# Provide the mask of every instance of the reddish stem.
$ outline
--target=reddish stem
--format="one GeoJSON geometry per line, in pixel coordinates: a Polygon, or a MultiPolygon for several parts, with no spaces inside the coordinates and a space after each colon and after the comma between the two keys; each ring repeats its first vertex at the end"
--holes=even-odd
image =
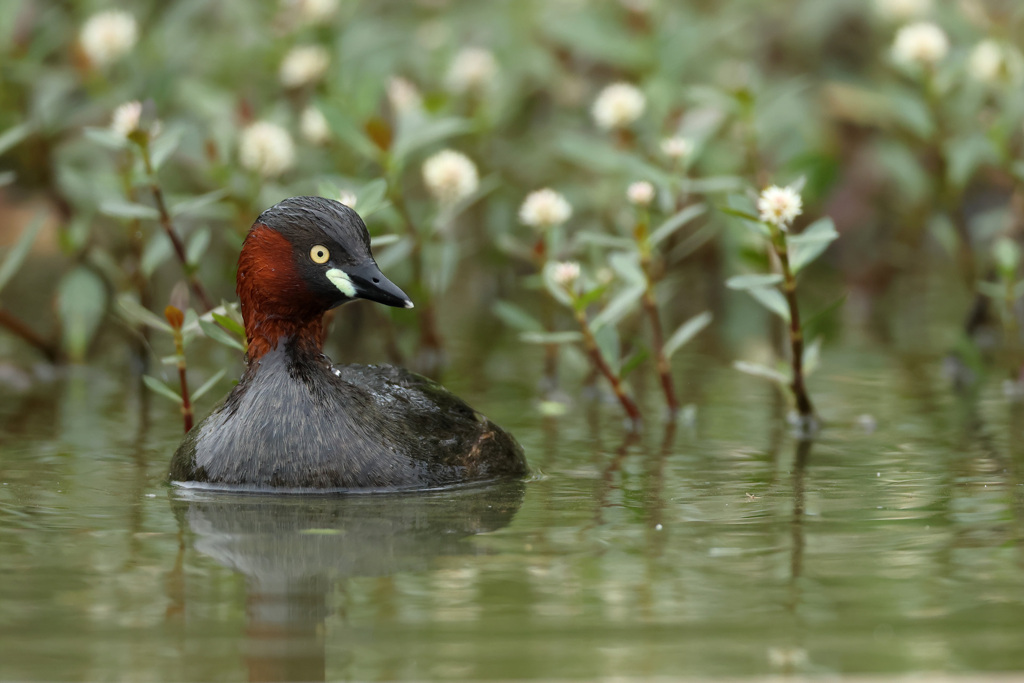
{"type": "Polygon", "coordinates": [[[38,350],[51,362],[58,362],[61,358],[61,354],[56,344],[43,338],[25,323],[5,309],[0,308],[0,325],[38,350]]]}
{"type": "Polygon", "coordinates": [[[642,419],[639,409],[633,400],[626,392],[619,377],[606,362],[599,349],[591,331],[584,312],[580,310],[577,314],[577,319],[584,337],[584,346],[586,351],[597,370],[609,381],[616,396],[630,420],[634,431],[638,429],[642,419]]]}
{"type": "Polygon", "coordinates": [[[159,216],[159,223],[171,241],[178,259],[181,264],[190,288],[195,296],[199,299],[206,312],[215,308],[204,288],[190,268],[184,244],[175,231],[171,217],[166,205],[162,190],[157,180],[150,158],[148,144],[144,144],[140,146],[145,169],[150,180],[150,189],[155,201],[159,216]]]}

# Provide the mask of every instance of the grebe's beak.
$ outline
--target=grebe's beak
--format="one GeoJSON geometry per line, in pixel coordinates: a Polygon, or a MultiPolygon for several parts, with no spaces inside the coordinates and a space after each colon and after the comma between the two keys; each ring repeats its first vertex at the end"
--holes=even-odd
{"type": "Polygon", "coordinates": [[[355,291],[351,294],[342,290],[349,298],[361,298],[390,306],[410,309],[414,307],[413,303],[405,293],[382,274],[376,263],[370,261],[363,265],[346,268],[344,274],[348,277],[351,289],[355,291]]]}

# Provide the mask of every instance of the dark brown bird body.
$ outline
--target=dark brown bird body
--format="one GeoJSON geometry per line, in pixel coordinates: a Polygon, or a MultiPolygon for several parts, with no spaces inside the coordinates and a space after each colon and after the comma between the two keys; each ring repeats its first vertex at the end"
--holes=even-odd
{"type": "Polygon", "coordinates": [[[248,368],[228,398],[186,436],[171,461],[171,481],[242,488],[309,489],[427,488],[524,475],[527,470],[521,446],[507,433],[434,381],[393,366],[333,365],[322,353],[322,315],[326,310],[358,297],[411,308],[408,298],[382,275],[370,255],[368,235],[358,215],[346,206],[322,198],[299,197],[284,201],[261,215],[247,237],[239,262],[238,290],[249,343],[248,368]]]}

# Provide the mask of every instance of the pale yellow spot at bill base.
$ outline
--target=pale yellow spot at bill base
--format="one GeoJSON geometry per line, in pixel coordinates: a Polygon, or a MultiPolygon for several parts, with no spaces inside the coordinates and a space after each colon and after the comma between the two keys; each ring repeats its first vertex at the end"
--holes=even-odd
{"type": "Polygon", "coordinates": [[[348,274],[341,270],[336,268],[332,268],[325,273],[327,277],[338,289],[341,293],[350,298],[356,298],[356,289],[351,279],[348,274]]]}

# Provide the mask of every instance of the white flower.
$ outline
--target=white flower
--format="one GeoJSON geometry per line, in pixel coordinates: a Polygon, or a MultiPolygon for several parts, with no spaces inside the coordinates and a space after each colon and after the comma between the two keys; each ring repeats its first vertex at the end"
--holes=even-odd
{"type": "Polygon", "coordinates": [[[120,136],[126,138],[133,132],[138,129],[143,108],[142,104],[138,101],[131,101],[121,105],[114,111],[111,124],[111,130],[120,136]]]}
{"type": "Polygon", "coordinates": [[[402,114],[418,110],[422,108],[422,97],[418,89],[413,83],[406,79],[401,77],[395,76],[390,79],[387,86],[387,97],[392,110],[398,114],[402,114]]]}
{"type": "Polygon", "coordinates": [[[661,141],[660,148],[663,154],[672,159],[680,160],[684,160],[691,156],[695,147],[694,143],[691,139],[679,136],[666,138],[661,141]]]}
{"type": "Polygon", "coordinates": [[[919,22],[902,27],[897,34],[892,49],[894,61],[905,64],[934,65],[943,59],[949,51],[949,40],[941,28],[931,22],[919,22]]]}
{"type": "Polygon", "coordinates": [[[242,166],[248,170],[256,172],[265,177],[277,176],[292,168],[295,159],[294,146],[291,136],[284,128],[266,121],[259,121],[248,126],[241,133],[239,144],[239,160],[242,166]]]}
{"type": "Polygon", "coordinates": [[[330,138],[330,130],[328,122],[320,110],[313,106],[308,106],[303,111],[300,118],[300,131],[304,139],[311,144],[316,145],[321,145],[327,142],[330,138]]]}
{"type": "Polygon", "coordinates": [[[979,43],[972,51],[969,60],[969,72],[974,79],[984,83],[991,83],[999,80],[1003,67],[1003,52],[1000,44],[990,38],[979,43]]]}
{"type": "Polygon", "coordinates": [[[498,65],[492,53],[485,49],[477,47],[468,47],[461,50],[457,53],[450,66],[446,78],[446,84],[451,92],[460,93],[484,90],[493,80],[498,70],[498,65]]]}
{"type": "Polygon", "coordinates": [[[422,169],[423,178],[426,186],[430,193],[443,204],[451,204],[473,193],[478,188],[478,174],[476,166],[469,158],[458,152],[451,150],[444,150],[427,159],[424,163],[422,169]]]}
{"type": "Polygon", "coordinates": [[[293,0],[286,4],[289,10],[295,9],[299,22],[306,24],[315,24],[328,22],[336,13],[339,5],[338,0],[293,0]]]}
{"type": "Polygon", "coordinates": [[[643,93],[636,87],[628,83],[616,83],[605,88],[600,92],[592,107],[592,115],[598,126],[604,129],[611,129],[624,127],[635,121],[644,111],[646,102],[643,93]]]}
{"type": "Polygon", "coordinates": [[[552,267],[551,276],[555,283],[567,288],[571,286],[580,276],[580,265],[576,262],[558,262],[552,267]]]}
{"type": "Polygon", "coordinates": [[[353,209],[355,209],[357,202],[357,198],[356,194],[348,190],[341,190],[338,199],[339,202],[353,209]]]}
{"type": "Polygon", "coordinates": [[[1024,58],[1014,46],[991,39],[986,39],[979,43],[972,51],[969,59],[968,66],[970,75],[978,81],[989,85],[1003,83],[1019,84],[1024,71],[1024,58]]]}
{"type": "Polygon", "coordinates": [[[886,19],[898,22],[902,22],[917,18],[925,15],[932,9],[932,0],[875,0],[875,6],[876,10],[879,15],[886,19]]]}
{"type": "Polygon", "coordinates": [[[627,194],[628,199],[632,204],[640,206],[647,206],[652,202],[655,196],[655,188],[650,182],[644,181],[638,181],[628,185],[627,194]]]}
{"type": "Polygon", "coordinates": [[[313,45],[296,47],[287,53],[282,61],[279,71],[279,79],[286,88],[296,88],[314,83],[322,78],[329,65],[330,59],[329,54],[325,48],[313,45]]]}
{"type": "Polygon", "coordinates": [[[82,27],[79,38],[82,49],[92,64],[102,67],[115,61],[130,51],[137,41],[138,31],[136,20],[131,14],[121,11],[106,11],[91,16],[82,27]]]}
{"type": "Polygon", "coordinates": [[[789,187],[780,187],[773,185],[763,190],[758,200],[757,205],[761,220],[774,225],[784,230],[794,219],[802,213],[802,200],[798,192],[789,187]]]}
{"type": "Polygon", "coordinates": [[[526,197],[519,210],[519,220],[524,224],[536,228],[542,229],[565,223],[570,217],[572,213],[572,207],[563,195],[549,188],[545,188],[531,193],[526,197]]]}

